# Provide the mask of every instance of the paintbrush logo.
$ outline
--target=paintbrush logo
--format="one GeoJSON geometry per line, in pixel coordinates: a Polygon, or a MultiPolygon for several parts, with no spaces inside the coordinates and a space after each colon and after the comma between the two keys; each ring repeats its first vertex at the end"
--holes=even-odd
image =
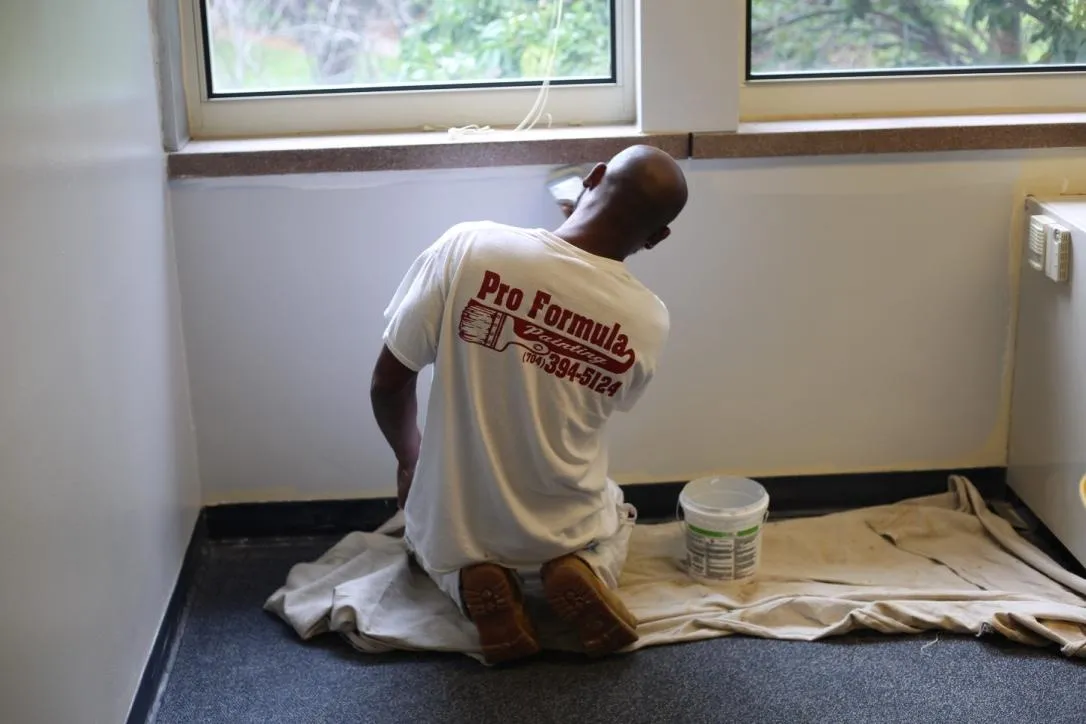
{"type": "Polygon", "coordinates": [[[621,375],[630,369],[634,362],[633,354],[624,359],[618,359],[587,345],[581,341],[542,327],[507,311],[485,305],[475,299],[470,299],[461,314],[459,326],[459,338],[467,342],[480,345],[501,352],[512,346],[520,347],[538,355],[551,354],[594,366],[615,375],[621,375]]]}
{"type": "Polygon", "coordinates": [[[519,346],[536,354],[545,354],[549,352],[548,346],[540,342],[533,343],[517,338],[515,334],[510,333],[511,322],[515,323],[515,318],[509,313],[482,304],[473,299],[468,302],[461,315],[459,327],[459,337],[466,342],[480,345],[499,352],[506,350],[511,345],[519,346]]]}

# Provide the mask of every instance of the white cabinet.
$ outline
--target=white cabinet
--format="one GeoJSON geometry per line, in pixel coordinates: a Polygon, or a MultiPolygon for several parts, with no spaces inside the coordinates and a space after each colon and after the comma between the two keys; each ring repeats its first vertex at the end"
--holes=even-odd
{"type": "Polygon", "coordinates": [[[1008,480],[1011,488],[1082,563],[1086,564],[1086,447],[1086,197],[1064,197],[1057,199],[1033,199],[1028,202],[1027,226],[1031,215],[1044,214],[1071,231],[1067,281],[1056,282],[1028,264],[1029,244],[1023,244],[1023,250],[1011,419],[1008,480]]]}

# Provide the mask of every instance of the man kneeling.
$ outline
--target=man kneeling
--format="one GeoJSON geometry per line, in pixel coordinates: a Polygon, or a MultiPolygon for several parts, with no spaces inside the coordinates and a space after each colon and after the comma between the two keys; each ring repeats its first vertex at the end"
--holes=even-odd
{"type": "Polygon", "coordinates": [[[413,263],[387,310],[384,344],[373,374],[371,397],[376,418],[398,461],[398,500],[405,513],[405,538],[418,563],[476,625],[486,661],[500,663],[536,653],[541,646],[524,608],[517,571],[540,570],[546,599],[557,614],[576,629],[588,654],[605,655],[637,641],[636,622],[614,593],[635,514],[608,475],[604,428],[615,411],[630,411],[651,380],[668,332],[668,313],[662,302],[630,273],[623,262],[632,254],[659,245],[688,200],[684,174],[672,158],[653,148],[634,145],[591,171],[567,220],[554,232],[488,223],[455,225],[413,263]],[[423,435],[417,428],[416,374],[430,363],[435,367],[423,435]]]}

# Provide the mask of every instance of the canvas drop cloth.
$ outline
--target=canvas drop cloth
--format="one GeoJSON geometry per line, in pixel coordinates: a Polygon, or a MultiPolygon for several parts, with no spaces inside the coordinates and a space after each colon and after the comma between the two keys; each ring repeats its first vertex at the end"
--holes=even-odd
{"type": "MultiPolygon", "coordinates": [[[[934,630],[977,635],[994,632],[1026,645],[1057,645],[1066,656],[1086,656],[1086,581],[1066,571],[1016,533],[1010,524],[988,510],[977,489],[965,478],[952,477],[946,494],[820,517],[772,522],[764,529],[763,557],[758,576],[746,582],[706,585],[688,579],[679,564],[684,548],[681,524],[635,525],[618,594],[640,620],[637,648],[739,634],[778,639],[809,641],[866,628],[889,634],[913,634],[934,630]]],[[[326,632],[338,632],[360,651],[427,650],[464,653],[479,659],[479,644],[473,627],[407,555],[402,539],[379,533],[350,533],[316,562],[296,564],[283,587],[270,597],[264,607],[284,619],[304,640],[326,632]]],[[[537,594],[538,580],[528,580],[525,587],[545,648],[576,650],[575,642],[548,613],[537,594]]],[[[396,528],[395,518],[384,529],[396,528]]]]}

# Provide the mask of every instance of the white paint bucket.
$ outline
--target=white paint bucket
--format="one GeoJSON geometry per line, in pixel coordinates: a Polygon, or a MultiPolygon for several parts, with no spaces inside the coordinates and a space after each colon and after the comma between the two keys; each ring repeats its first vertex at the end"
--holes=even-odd
{"type": "Polygon", "coordinates": [[[712,582],[729,581],[750,577],[756,573],[760,559],[762,530],[768,515],[769,496],[763,486],[753,480],[733,477],[709,477],[695,480],[685,486],[679,496],[679,503],[683,512],[686,546],[686,569],[692,577],[712,582]]]}

